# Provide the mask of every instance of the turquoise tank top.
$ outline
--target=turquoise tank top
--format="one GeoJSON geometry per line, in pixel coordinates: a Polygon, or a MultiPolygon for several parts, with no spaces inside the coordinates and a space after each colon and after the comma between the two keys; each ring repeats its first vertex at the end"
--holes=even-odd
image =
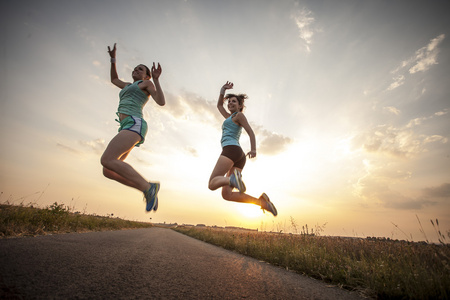
{"type": "Polygon", "coordinates": [[[141,80],[128,85],[121,90],[119,94],[119,100],[118,113],[126,114],[129,115],[141,118],[143,117],[143,113],[142,113],[144,105],[146,104],[149,98],[139,87],[138,84],[143,81],[141,80]]]}
{"type": "Polygon", "coordinates": [[[222,136],[221,141],[222,149],[224,146],[233,145],[240,146],[239,141],[240,136],[243,128],[232,121],[232,117],[238,112],[234,113],[223,122],[222,129],[222,136]]]}

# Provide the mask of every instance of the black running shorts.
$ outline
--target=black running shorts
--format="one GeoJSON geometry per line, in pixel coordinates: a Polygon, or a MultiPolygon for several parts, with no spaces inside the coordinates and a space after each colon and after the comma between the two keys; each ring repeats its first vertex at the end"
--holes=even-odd
{"type": "Polygon", "coordinates": [[[224,146],[221,155],[226,157],[232,160],[234,163],[233,167],[240,168],[238,169],[243,169],[245,165],[246,161],[246,156],[241,147],[239,146],[231,145],[227,145],[229,146],[224,146]]]}

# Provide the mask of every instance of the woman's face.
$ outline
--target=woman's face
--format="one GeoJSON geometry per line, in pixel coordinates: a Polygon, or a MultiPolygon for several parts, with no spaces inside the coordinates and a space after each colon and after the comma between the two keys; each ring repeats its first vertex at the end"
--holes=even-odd
{"type": "Polygon", "coordinates": [[[236,97],[232,97],[228,99],[228,110],[232,113],[241,111],[242,107],[242,105],[240,105],[236,97]]]}
{"type": "Polygon", "coordinates": [[[147,75],[146,69],[144,65],[139,65],[135,67],[132,73],[132,78],[135,80],[147,80],[151,78],[147,75]]]}

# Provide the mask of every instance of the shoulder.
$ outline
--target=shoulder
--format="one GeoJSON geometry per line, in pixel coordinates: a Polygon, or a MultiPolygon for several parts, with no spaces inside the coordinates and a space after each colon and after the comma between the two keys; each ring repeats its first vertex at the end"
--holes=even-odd
{"type": "Polygon", "coordinates": [[[143,90],[145,90],[150,93],[151,92],[156,90],[156,89],[152,81],[150,80],[143,80],[137,85],[143,90]]]}
{"type": "Polygon", "coordinates": [[[237,120],[241,120],[246,119],[245,115],[241,112],[237,112],[232,118],[237,120]]]}
{"type": "Polygon", "coordinates": [[[143,80],[138,84],[145,86],[154,86],[153,82],[150,80],[143,80]]]}
{"type": "Polygon", "coordinates": [[[245,116],[242,112],[239,112],[232,117],[232,118],[234,122],[241,126],[248,124],[247,118],[245,116]]]}

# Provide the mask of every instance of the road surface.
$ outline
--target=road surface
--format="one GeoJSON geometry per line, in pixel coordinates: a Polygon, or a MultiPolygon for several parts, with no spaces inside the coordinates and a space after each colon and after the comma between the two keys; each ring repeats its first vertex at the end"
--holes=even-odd
{"type": "Polygon", "coordinates": [[[154,227],[146,229],[50,235],[33,237],[4,239],[0,240],[0,298],[19,299],[39,298],[44,299],[334,299],[362,299],[355,293],[346,291],[286,270],[197,240],[168,229],[154,227]]]}

